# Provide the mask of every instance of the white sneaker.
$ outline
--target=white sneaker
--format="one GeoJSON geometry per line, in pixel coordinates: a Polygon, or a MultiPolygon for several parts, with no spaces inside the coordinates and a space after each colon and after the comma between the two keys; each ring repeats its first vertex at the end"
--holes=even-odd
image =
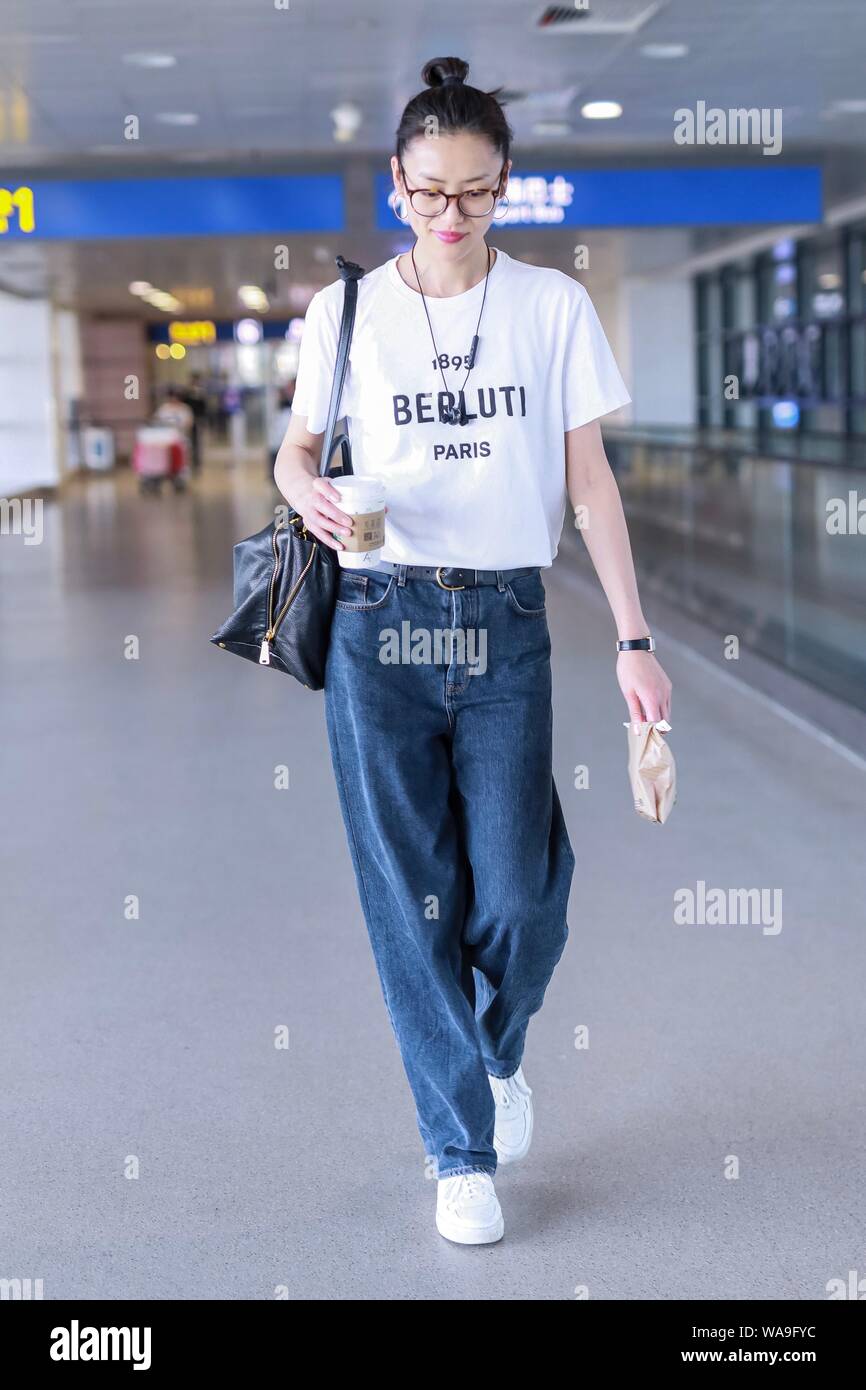
{"type": "Polygon", "coordinates": [[[455,1175],[438,1180],[436,1223],[439,1233],[449,1240],[463,1244],[479,1244],[496,1242],[502,1238],[504,1231],[503,1217],[490,1174],[475,1172],[455,1175]]]}
{"type": "Polygon", "coordinates": [[[521,1067],[511,1077],[504,1079],[493,1076],[488,1076],[496,1106],[494,1144],[499,1164],[506,1164],[523,1158],[528,1151],[532,1140],[533,1125],[532,1092],[525,1080],[521,1067]]]}

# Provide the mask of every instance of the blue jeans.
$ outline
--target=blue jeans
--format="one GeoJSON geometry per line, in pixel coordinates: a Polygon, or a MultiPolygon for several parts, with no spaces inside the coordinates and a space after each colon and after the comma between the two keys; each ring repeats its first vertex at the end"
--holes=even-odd
{"type": "Polygon", "coordinates": [[[428,580],[407,578],[403,567],[398,575],[372,570],[341,570],[325,680],[326,721],[338,792],[366,924],[389,1016],[413,1095],[421,1138],[440,1178],[468,1172],[496,1172],[493,1138],[495,1109],[487,1074],[508,1078],[521,1064],[529,1017],[539,1009],[568,935],[566,909],[575,861],[553,777],[550,646],[540,571],[510,581],[448,592],[428,580]]]}

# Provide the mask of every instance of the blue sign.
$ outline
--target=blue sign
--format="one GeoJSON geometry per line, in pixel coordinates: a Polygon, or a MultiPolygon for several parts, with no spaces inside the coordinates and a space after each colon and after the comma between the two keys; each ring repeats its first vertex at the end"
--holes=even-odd
{"type": "MultiPolygon", "coordinates": [[[[505,217],[495,219],[493,228],[697,226],[758,223],[817,222],[822,218],[821,168],[813,166],[742,167],[528,171],[511,175],[507,192],[509,204],[505,217]]],[[[377,228],[394,232],[400,225],[389,203],[394,190],[390,175],[380,173],[376,180],[377,228]]]]}
{"type": "Polygon", "coordinates": [[[69,240],[334,231],[344,230],[343,179],[338,175],[296,175],[257,177],[189,177],[29,182],[19,172],[0,176],[0,240],[69,240]]]}

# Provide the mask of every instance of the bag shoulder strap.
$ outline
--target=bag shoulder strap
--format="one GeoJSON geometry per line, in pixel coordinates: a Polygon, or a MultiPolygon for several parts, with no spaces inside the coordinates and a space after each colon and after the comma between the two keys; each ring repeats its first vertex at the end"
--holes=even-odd
{"type": "Polygon", "coordinates": [[[330,467],[334,433],[339,414],[339,407],[348,364],[348,358],[354,323],[358,290],[358,282],[366,272],[358,265],[346,260],[339,254],[335,259],[340,275],[344,282],[344,300],[331,394],[319,468],[320,475],[328,474],[330,467]]]}

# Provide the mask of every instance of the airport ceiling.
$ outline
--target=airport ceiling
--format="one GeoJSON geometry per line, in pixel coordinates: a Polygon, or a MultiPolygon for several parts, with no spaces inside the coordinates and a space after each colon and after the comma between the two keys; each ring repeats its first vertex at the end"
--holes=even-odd
{"type": "Polygon", "coordinates": [[[550,6],[539,0],[229,0],[4,0],[0,9],[0,81],[7,94],[20,87],[29,111],[29,135],[23,149],[3,131],[4,162],[100,161],[119,151],[123,159],[243,156],[262,153],[303,156],[345,152],[334,142],[331,111],[348,102],[361,113],[353,148],[389,152],[402,103],[419,88],[422,62],[445,51],[466,57],[477,85],[504,87],[515,95],[509,110],[522,148],[551,143],[544,127],[563,122],[562,142],[580,146],[670,146],[673,108],[700,100],[725,108],[756,105],[783,108],[790,141],[863,142],[866,137],[866,3],[856,0],[589,0],[588,12],[563,4],[568,21],[538,26],[550,6]],[[578,116],[582,103],[599,98],[619,101],[624,111],[619,120],[593,123],[578,116]],[[648,58],[646,44],[685,44],[689,52],[680,58],[648,58]],[[133,147],[123,140],[123,121],[130,112],[140,116],[143,138],[133,147]],[[175,60],[172,66],[140,67],[141,55],[175,60]],[[164,116],[196,116],[195,124],[165,124],[164,116]],[[861,102],[859,114],[837,103],[861,102]]]}
{"type": "MultiPolygon", "coordinates": [[[[294,168],[351,169],[353,157],[386,162],[402,103],[419,89],[421,64],[436,54],[457,53],[471,63],[470,80],[485,88],[504,87],[518,152],[532,159],[639,161],[674,157],[674,111],[681,106],[782,108],[786,156],[831,157],[845,187],[853,186],[866,141],[866,0],[589,0],[588,9],[533,0],[190,0],[4,0],[0,4],[0,166],[17,177],[92,176],[294,168]],[[580,115],[585,102],[618,101],[623,114],[615,120],[589,120],[580,115]],[[139,119],[139,140],[124,139],[124,123],[131,114],[139,119]]],[[[266,249],[261,237],[207,245],[199,242],[2,247],[0,285],[28,293],[52,291],[70,302],[97,309],[128,308],[127,278],[145,278],[166,288],[208,280],[220,298],[224,285],[261,281],[255,269],[266,249]]],[[[372,264],[393,252],[393,239],[378,233],[361,248],[332,245],[334,238],[299,238],[295,265],[301,285],[333,279],[331,255],[340,249],[372,264]]],[[[602,239],[613,253],[616,237],[602,239]]]]}

